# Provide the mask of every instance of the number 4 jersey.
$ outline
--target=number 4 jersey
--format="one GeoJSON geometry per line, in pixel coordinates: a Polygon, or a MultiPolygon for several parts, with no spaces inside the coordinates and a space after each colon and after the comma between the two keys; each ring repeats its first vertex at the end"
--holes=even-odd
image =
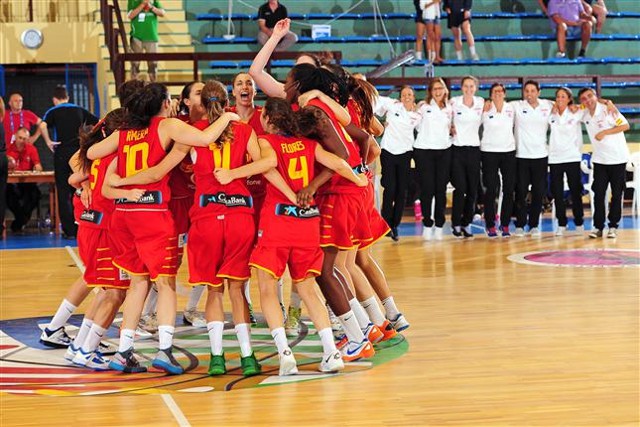
{"type": "MultiPolygon", "coordinates": [[[[308,208],[302,208],[293,204],[288,198],[268,182],[267,187],[267,194],[261,214],[258,236],[258,245],[267,246],[300,247],[319,247],[320,231],[320,218],[318,208],[314,205],[308,208]]],[[[271,134],[259,136],[267,140],[274,150],[278,161],[277,169],[291,189],[296,193],[306,186],[314,179],[315,151],[317,142],[309,139],[299,137],[271,134]]]]}
{"type": "MultiPolygon", "coordinates": [[[[118,175],[122,177],[128,177],[154,166],[160,163],[167,153],[161,144],[158,134],[158,127],[163,118],[159,117],[153,117],[148,128],[140,129],[126,129],[120,130],[118,150],[117,154],[118,162],[118,175]]],[[[116,200],[117,210],[166,210],[170,199],[169,179],[171,174],[167,174],[159,181],[150,184],[129,186],[124,188],[129,189],[136,188],[147,191],[136,204],[123,199],[116,200]]]]}

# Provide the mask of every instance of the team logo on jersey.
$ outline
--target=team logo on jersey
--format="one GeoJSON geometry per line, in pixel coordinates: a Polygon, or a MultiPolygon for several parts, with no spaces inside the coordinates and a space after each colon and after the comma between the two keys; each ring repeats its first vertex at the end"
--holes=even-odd
{"type": "Polygon", "coordinates": [[[81,220],[99,225],[101,222],[103,217],[103,213],[102,212],[89,209],[85,209],[82,213],[80,217],[81,220]]]}
{"type": "MultiPolygon", "coordinates": [[[[324,355],[319,336],[308,320],[303,320],[298,336],[288,338],[300,371],[298,375],[280,377],[278,351],[274,344],[266,324],[262,321],[252,328],[252,344],[255,355],[262,367],[262,374],[254,377],[243,377],[240,365],[239,347],[233,326],[227,321],[222,336],[228,374],[212,377],[207,374],[210,355],[210,343],[206,328],[196,328],[183,324],[180,316],[174,335],[174,355],[185,370],[185,374],[172,377],[154,369],[150,366],[158,347],[157,334],[150,339],[136,338],[136,356],[141,363],[149,368],[149,372],[138,374],[125,374],[115,371],[105,371],[99,372],[73,365],[64,359],[65,349],[54,349],[46,347],[39,342],[40,331],[48,324],[50,318],[31,318],[0,321],[0,393],[9,393],[19,395],[90,396],[117,394],[182,393],[203,393],[217,391],[226,391],[309,380],[326,379],[371,369],[402,356],[408,349],[408,341],[400,334],[388,341],[376,345],[376,354],[373,359],[346,363],[345,370],[338,374],[319,372],[318,367],[324,355]]],[[[117,345],[120,318],[108,331],[104,340],[113,346],[117,345]]],[[[82,315],[74,315],[66,327],[68,334],[74,336],[82,320],[82,315]]]]}
{"type": "Polygon", "coordinates": [[[276,215],[289,216],[297,218],[304,219],[319,217],[320,213],[317,206],[311,206],[307,208],[300,207],[295,205],[281,204],[276,204],[276,215]]]}
{"type": "Polygon", "coordinates": [[[221,192],[214,194],[202,194],[200,197],[200,207],[205,207],[211,204],[220,204],[225,206],[229,208],[238,207],[252,207],[253,205],[252,197],[243,195],[229,195],[223,192],[221,192]]]}
{"type": "Polygon", "coordinates": [[[162,204],[162,191],[147,191],[136,201],[132,201],[128,199],[124,198],[120,198],[115,200],[115,204],[136,204],[151,205],[162,204]]]}
{"type": "Polygon", "coordinates": [[[511,261],[523,264],[565,267],[617,268],[630,267],[640,267],[640,250],[626,249],[572,249],[570,250],[562,250],[540,251],[515,254],[507,257],[511,261]]]}

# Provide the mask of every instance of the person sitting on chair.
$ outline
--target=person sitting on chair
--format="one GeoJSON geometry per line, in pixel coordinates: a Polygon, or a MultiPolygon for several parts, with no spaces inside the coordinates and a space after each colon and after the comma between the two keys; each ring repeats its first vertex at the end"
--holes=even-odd
{"type": "MultiPolygon", "coordinates": [[[[10,229],[14,232],[22,231],[30,219],[33,211],[37,207],[40,197],[40,192],[36,183],[19,183],[15,184],[8,184],[6,192],[8,208],[13,212],[15,218],[10,229]]],[[[7,153],[9,159],[9,167],[17,171],[42,171],[42,167],[37,149],[33,145],[29,143],[30,133],[28,129],[22,127],[17,130],[15,134],[14,143],[8,148],[7,153]]]]}

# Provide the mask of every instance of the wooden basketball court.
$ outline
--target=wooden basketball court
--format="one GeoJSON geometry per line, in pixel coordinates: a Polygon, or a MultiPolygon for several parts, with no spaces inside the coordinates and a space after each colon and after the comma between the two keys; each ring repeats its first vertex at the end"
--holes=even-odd
{"type": "MultiPolygon", "coordinates": [[[[404,426],[433,425],[638,425],[640,405],[639,298],[640,270],[637,264],[619,268],[616,250],[592,253],[584,259],[591,267],[521,264],[508,259],[510,255],[540,251],[558,251],[557,264],[580,262],[580,256],[564,257],[564,251],[579,249],[629,250],[633,255],[640,247],[640,233],[634,229],[623,229],[616,240],[589,240],[586,235],[557,238],[546,232],[541,239],[519,238],[489,240],[479,235],[472,241],[447,240],[425,243],[418,237],[403,237],[398,244],[385,238],[374,249],[393,289],[397,303],[412,325],[405,333],[410,348],[400,358],[357,373],[339,375],[326,379],[214,393],[163,393],[150,388],[146,394],[70,397],[0,394],[2,426],[80,425],[85,426],[176,425],[208,426],[215,425],[400,425],[404,426]]],[[[0,320],[52,315],[79,271],[67,249],[0,250],[0,320]]],[[[254,304],[259,306],[257,290],[252,290],[254,304]]],[[[178,307],[184,306],[184,296],[180,296],[178,307]]],[[[51,361],[64,366],[63,359],[51,361]]]]}

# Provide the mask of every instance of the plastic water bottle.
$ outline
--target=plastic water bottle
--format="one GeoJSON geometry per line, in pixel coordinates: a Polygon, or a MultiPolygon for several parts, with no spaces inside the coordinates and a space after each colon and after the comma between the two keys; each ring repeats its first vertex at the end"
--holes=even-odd
{"type": "Polygon", "coordinates": [[[421,221],[423,219],[421,207],[421,203],[419,199],[418,199],[414,201],[414,210],[415,220],[416,222],[421,221]]]}

